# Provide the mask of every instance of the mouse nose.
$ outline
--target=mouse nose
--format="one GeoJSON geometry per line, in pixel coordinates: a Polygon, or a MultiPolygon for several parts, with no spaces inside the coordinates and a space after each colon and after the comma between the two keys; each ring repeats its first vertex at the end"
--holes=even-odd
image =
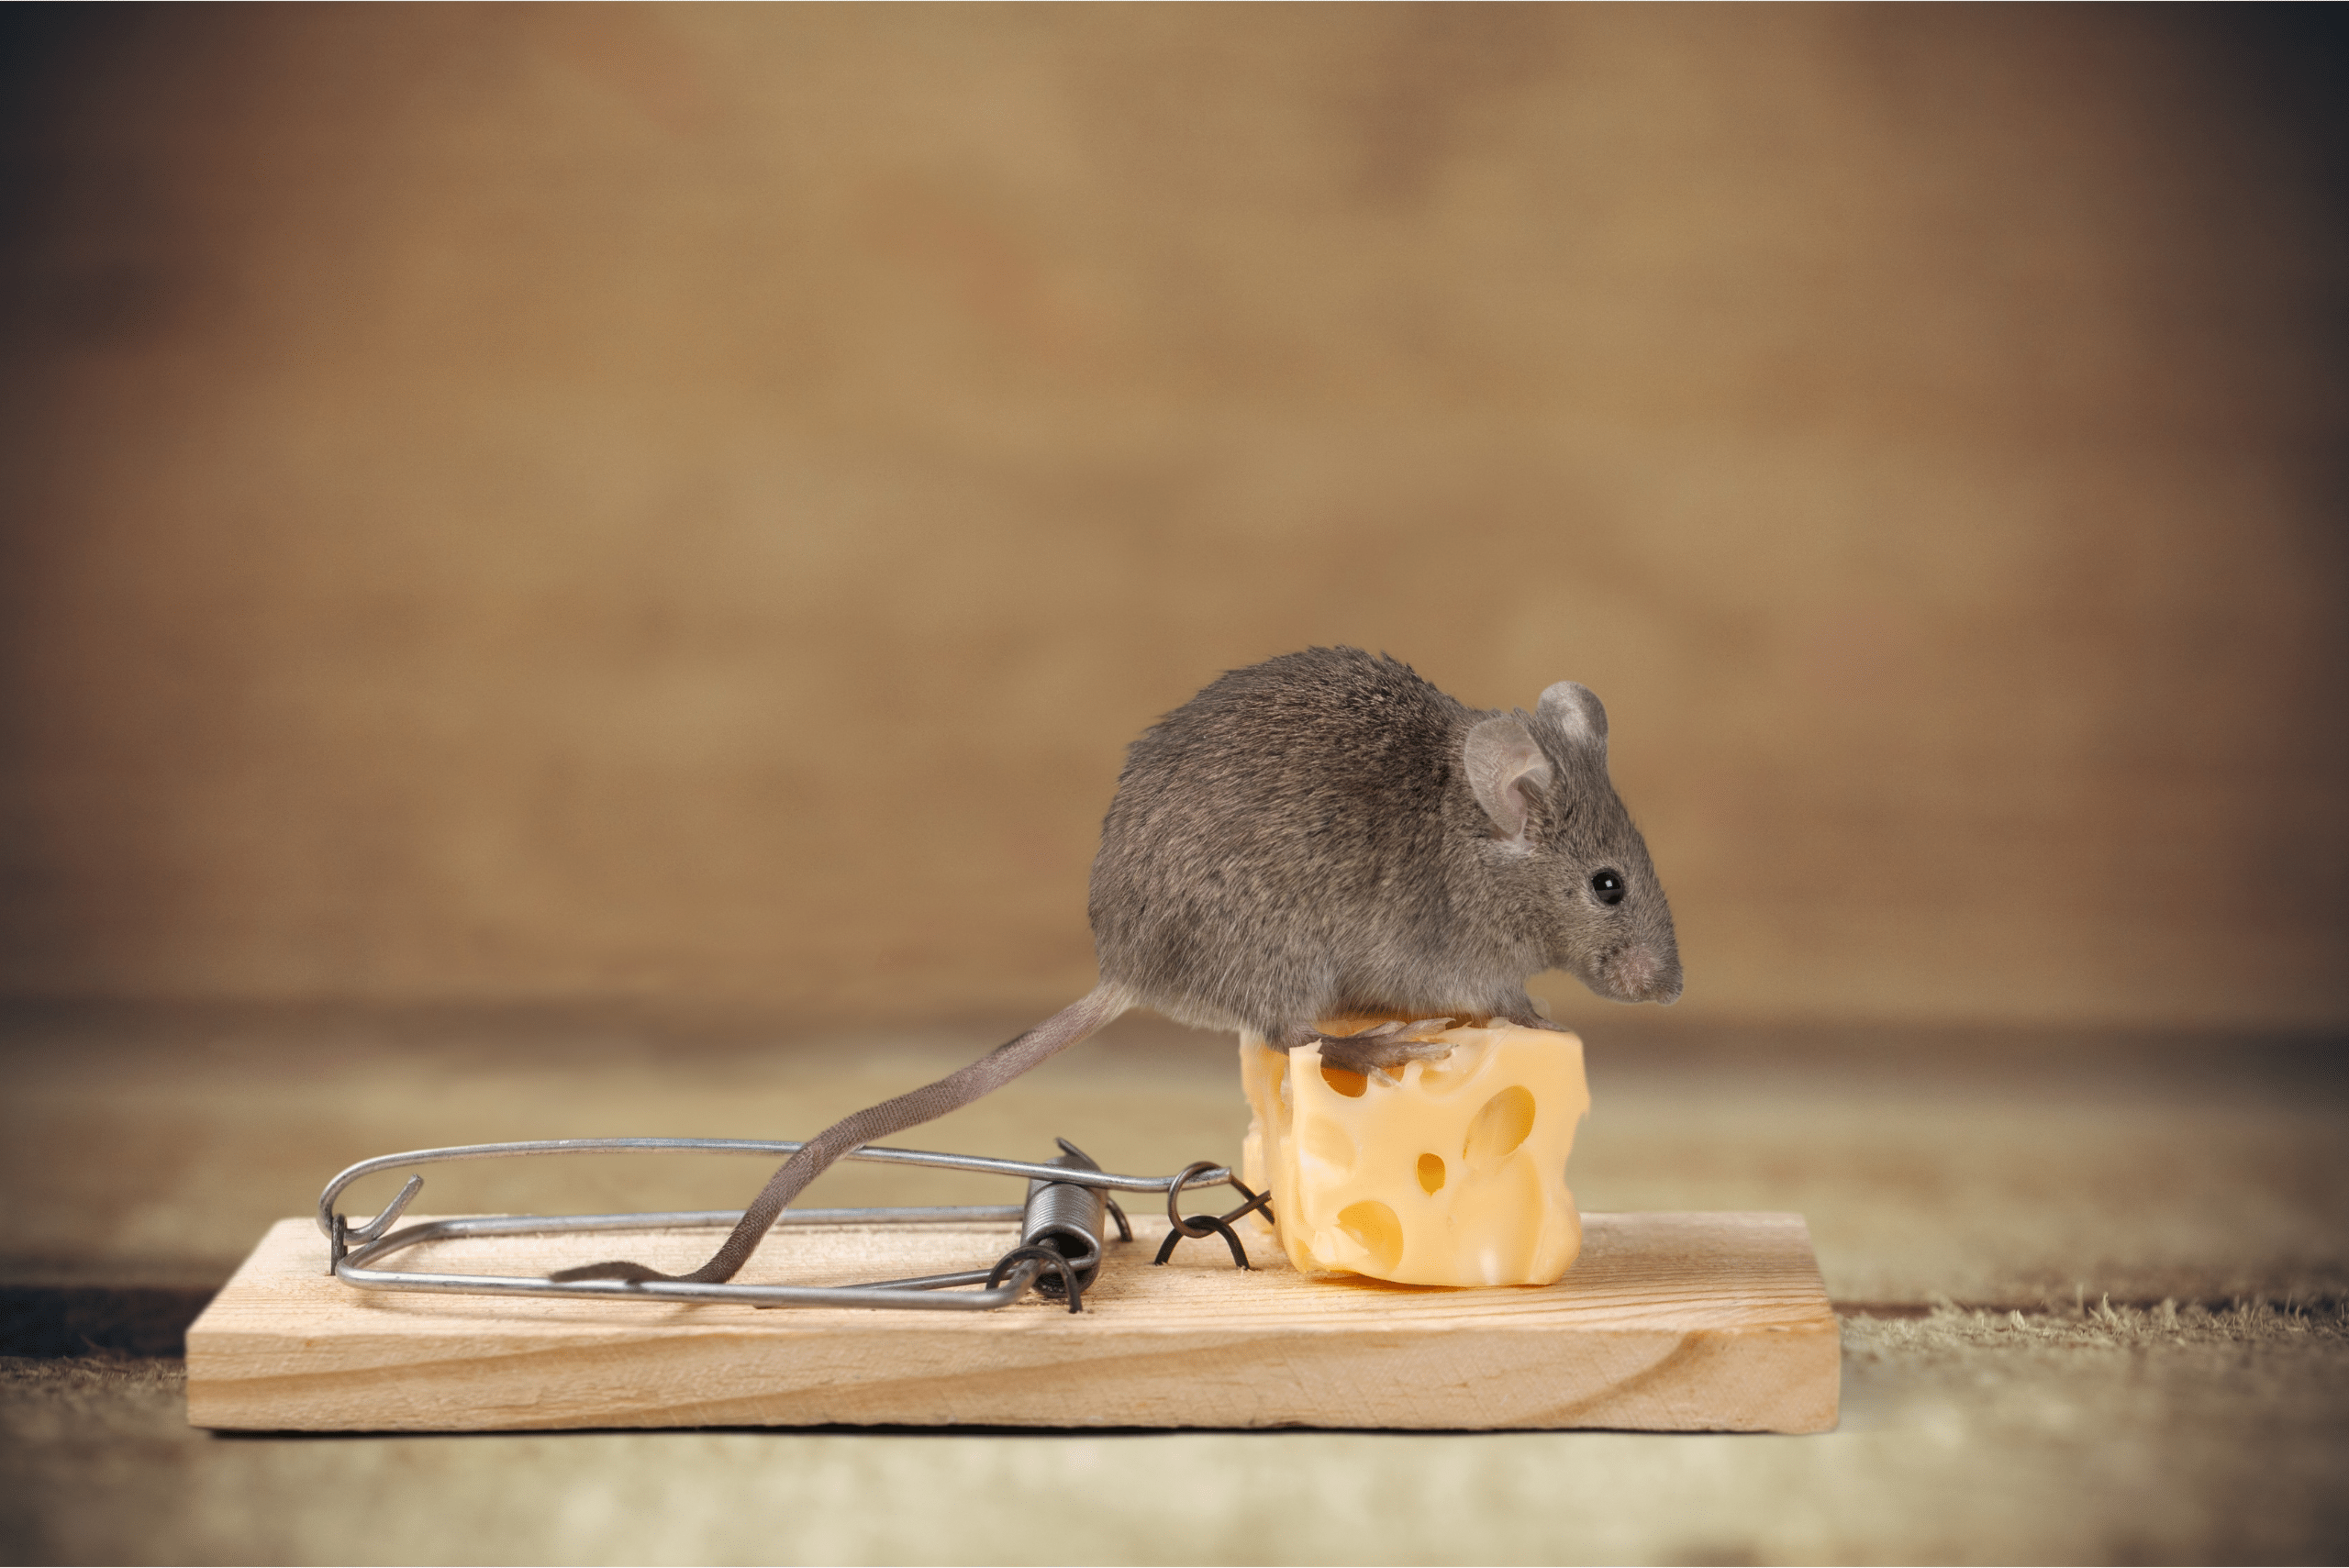
{"type": "Polygon", "coordinates": [[[1605,977],[1615,995],[1621,1000],[1668,1005],[1677,999],[1682,990],[1682,979],[1676,957],[1659,953],[1653,947],[1637,943],[1614,955],[1605,967],[1605,977]]]}

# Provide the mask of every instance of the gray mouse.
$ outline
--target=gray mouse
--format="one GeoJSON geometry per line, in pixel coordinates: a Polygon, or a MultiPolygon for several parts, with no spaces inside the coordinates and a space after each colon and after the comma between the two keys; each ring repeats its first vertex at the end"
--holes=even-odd
{"type": "MultiPolygon", "coordinates": [[[[1683,987],[1672,918],[1643,840],[1608,778],[1606,712],[1591,691],[1569,681],[1547,688],[1531,714],[1479,712],[1447,696],[1396,659],[1346,648],[1315,648],[1226,673],[1146,731],[1130,748],[1091,873],[1089,908],[1101,980],[1085,996],[966,1068],[826,1128],[782,1165],[712,1261],[684,1280],[729,1280],[794,1196],[845,1152],[968,1105],[1139,1006],[1197,1028],[1253,1030],[1276,1047],[1319,1043],[1325,1061],[1365,1073],[1443,1050],[1411,1039],[1426,1030],[1400,1025],[1334,1040],[1317,1031],[1317,1020],[1365,1012],[1409,1021],[1479,1017],[1545,1028],[1524,987],[1530,975],[1555,966],[1614,1000],[1671,1004],[1683,987]]],[[[564,1277],[667,1278],[640,1264],[612,1262],[568,1272],[564,1277]]]]}

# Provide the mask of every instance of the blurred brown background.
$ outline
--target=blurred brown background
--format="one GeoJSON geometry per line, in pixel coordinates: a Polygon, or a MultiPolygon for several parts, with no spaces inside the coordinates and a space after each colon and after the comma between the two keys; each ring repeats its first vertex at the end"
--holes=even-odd
{"type": "Polygon", "coordinates": [[[2099,8],[379,8],[62,12],[12,17],[0,277],[0,992],[21,998],[656,1003],[900,1018],[1041,1013],[1090,983],[1085,874],[1127,740],[1221,670],[1317,641],[1390,650],[1470,703],[1508,706],[1575,677],[1609,701],[1619,774],[1675,899],[1698,1018],[2335,1028],[2349,1019],[2343,211],[2341,144],[2310,112],[2323,87],[2269,17],[2099,8]]]}
{"type": "MultiPolygon", "coordinates": [[[[1070,1540],[1098,1562],[2341,1562],[2349,1558],[2349,157],[2340,7],[57,7],[0,6],[0,1562],[1030,1562],[1070,1540]],[[787,1138],[948,1072],[1091,983],[1085,873],[1127,741],[1222,670],[1318,641],[1389,650],[1467,702],[1511,706],[1571,676],[1609,704],[1618,782],[1645,826],[1679,917],[1689,990],[1670,1014],[1549,992],[1588,1037],[1596,1106],[1570,1170],[1583,1208],[1799,1210],[1844,1326],[1844,1425],[1817,1439],[1561,1433],[765,1434],[215,1441],[184,1427],[181,1335],[256,1238],[353,1159],[444,1142],[630,1133],[787,1138]]],[[[1231,1157],[1246,1123],[1227,1040],[1138,1019],[905,1141],[1012,1155],[1065,1131],[1128,1172],[1231,1157]]],[[[716,1159],[437,1167],[419,1208],[555,1211],[739,1205],[761,1173],[716,1159]]],[[[828,1174],[819,1202],[982,1201],[966,1182],[867,1164],[828,1174]]]]}

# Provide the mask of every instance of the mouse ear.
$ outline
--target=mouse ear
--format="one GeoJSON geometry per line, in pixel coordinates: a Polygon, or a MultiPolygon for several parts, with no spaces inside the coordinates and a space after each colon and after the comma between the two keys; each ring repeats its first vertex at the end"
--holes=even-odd
{"type": "Polygon", "coordinates": [[[1586,687],[1573,682],[1560,682],[1546,688],[1538,702],[1538,711],[1541,717],[1557,726],[1569,742],[1606,747],[1608,722],[1605,710],[1597,695],[1586,687]]]}
{"type": "Polygon", "coordinates": [[[1531,791],[1546,789],[1551,778],[1550,765],[1526,728],[1514,717],[1497,717],[1481,721],[1469,730],[1463,751],[1466,776],[1477,802],[1508,839],[1521,846],[1525,843],[1530,824],[1530,796],[1531,791]]]}

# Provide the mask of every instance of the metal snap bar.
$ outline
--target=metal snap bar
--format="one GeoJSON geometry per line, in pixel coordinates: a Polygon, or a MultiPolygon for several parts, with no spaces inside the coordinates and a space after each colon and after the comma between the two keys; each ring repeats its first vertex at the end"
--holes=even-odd
{"type": "MultiPolygon", "coordinates": [[[[1062,1157],[1043,1162],[867,1146],[847,1158],[1028,1179],[1027,1201],[1020,1205],[785,1209],[777,1227],[1019,1222],[1020,1242],[989,1268],[852,1285],[807,1286],[446,1273],[381,1266],[395,1254],[430,1241],[640,1229],[732,1229],[740,1211],[482,1217],[430,1221],[392,1229],[420,1191],[424,1178],[413,1174],[381,1214],[357,1223],[336,1207],[343,1190],[368,1174],[436,1163],[589,1153],[736,1153],[771,1159],[796,1151],[797,1143],[774,1140],[629,1138],[564,1140],[456,1146],[416,1151],[362,1161],[336,1174],[320,1195],[317,1220],[328,1241],[328,1271],[356,1289],[437,1293],[740,1303],[762,1307],[849,1307],[919,1310],[988,1310],[1010,1304],[1032,1291],[1065,1298],[1075,1312],[1102,1260],[1104,1215],[1116,1218],[1121,1240],[1131,1240],[1131,1229],[1109,1192],[1164,1192],[1172,1202],[1182,1188],[1230,1181],[1229,1169],[1197,1161],[1174,1176],[1139,1176],[1103,1172],[1074,1144],[1061,1140],[1062,1157]]],[[[1228,1233],[1221,1221],[1190,1221],[1228,1233]]]]}

